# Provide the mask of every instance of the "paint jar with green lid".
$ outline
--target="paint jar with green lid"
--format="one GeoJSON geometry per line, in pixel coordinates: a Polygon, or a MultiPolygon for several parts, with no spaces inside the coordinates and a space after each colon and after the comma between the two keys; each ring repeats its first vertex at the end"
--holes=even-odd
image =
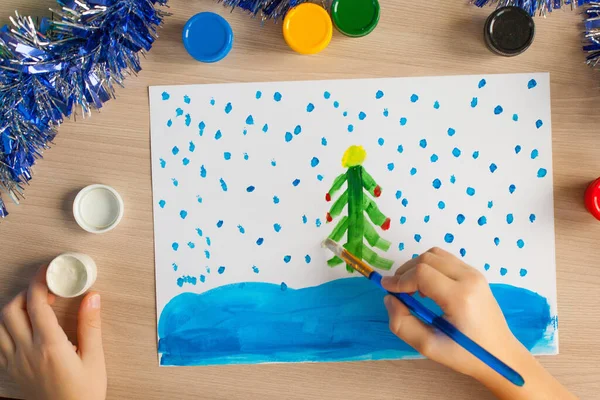
{"type": "Polygon", "coordinates": [[[333,0],[331,7],[331,14],[332,20],[338,31],[347,36],[354,37],[360,37],[365,36],[372,32],[378,24],[380,15],[380,6],[378,0],[333,0]]]}

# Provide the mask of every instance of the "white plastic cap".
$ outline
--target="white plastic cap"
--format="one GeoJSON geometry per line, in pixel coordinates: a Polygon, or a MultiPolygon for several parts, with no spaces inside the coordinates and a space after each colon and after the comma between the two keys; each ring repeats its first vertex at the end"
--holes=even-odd
{"type": "Polygon", "coordinates": [[[95,184],[86,187],[79,192],[74,201],[73,208],[73,212],[75,219],[79,226],[88,232],[93,233],[103,233],[111,230],[118,225],[122,218],[124,211],[124,204],[122,199],[118,192],[110,186],[95,184]]]}

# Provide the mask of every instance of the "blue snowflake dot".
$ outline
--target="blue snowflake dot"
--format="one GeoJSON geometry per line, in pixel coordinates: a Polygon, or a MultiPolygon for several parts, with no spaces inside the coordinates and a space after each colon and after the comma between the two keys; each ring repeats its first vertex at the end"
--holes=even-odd
{"type": "Polygon", "coordinates": [[[533,149],[530,156],[532,160],[533,159],[536,159],[539,155],[539,151],[537,149],[533,149]]]}
{"type": "Polygon", "coordinates": [[[520,145],[516,145],[515,148],[515,153],[518,154],[519,154],[522,148],[520,145]]]}
{"type": "Polygon", "coordinates": [[[535,79],[531,79],[531,81],[530,79],[527,86],[529,90],[530,89],[537,87],[537,83],[535,79]]]}

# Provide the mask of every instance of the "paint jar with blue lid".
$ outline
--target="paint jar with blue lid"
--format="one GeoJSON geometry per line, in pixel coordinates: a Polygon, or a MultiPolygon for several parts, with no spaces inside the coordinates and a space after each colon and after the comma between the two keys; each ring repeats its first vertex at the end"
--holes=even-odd
{"type": "Polygon", "coordinates": [[[484,39],[487,46],[490,50],[496,54],[509,57],[521,54],[527,50],[533,42],[535,34],[535,25],[532,17],[526,11],[519,7],[513,6],[507,6],[496,9],[487,19],[484,28],[484,39]]]}
{"type": "Polygon", "coordinates": [[[234,37],[232,29],[229,23],[222,17],[216,13],[208,12],[202,12],[189,19],[185,25],[183,31],[183,43],[188,53],[195,59],[200,62],[211,63],[219,61],[227,56],[231,49],[233,44],[234,37]]]}

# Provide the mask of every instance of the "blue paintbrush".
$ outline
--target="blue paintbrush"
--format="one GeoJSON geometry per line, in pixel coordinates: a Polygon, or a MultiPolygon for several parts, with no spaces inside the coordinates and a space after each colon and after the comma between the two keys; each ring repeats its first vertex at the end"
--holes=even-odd
{"type": "Polygon", "coordinates": [[[395,297],[401,302],[416,316],[424,322],[436,328],[445,334],[466,350],[505,378],[509,381],[518,386],[524,386],[524,379],[520,374],[465,335],[461,332],[452,324],[442,317],[437,315],[410,295],[406,293],[394,293],[388,292],[381,284],[382,276],[361,260],[357,258],[339,244],[329,238],[322,242],[323,247],[327,248],[349,265],[389,294],[395,297]]]}

